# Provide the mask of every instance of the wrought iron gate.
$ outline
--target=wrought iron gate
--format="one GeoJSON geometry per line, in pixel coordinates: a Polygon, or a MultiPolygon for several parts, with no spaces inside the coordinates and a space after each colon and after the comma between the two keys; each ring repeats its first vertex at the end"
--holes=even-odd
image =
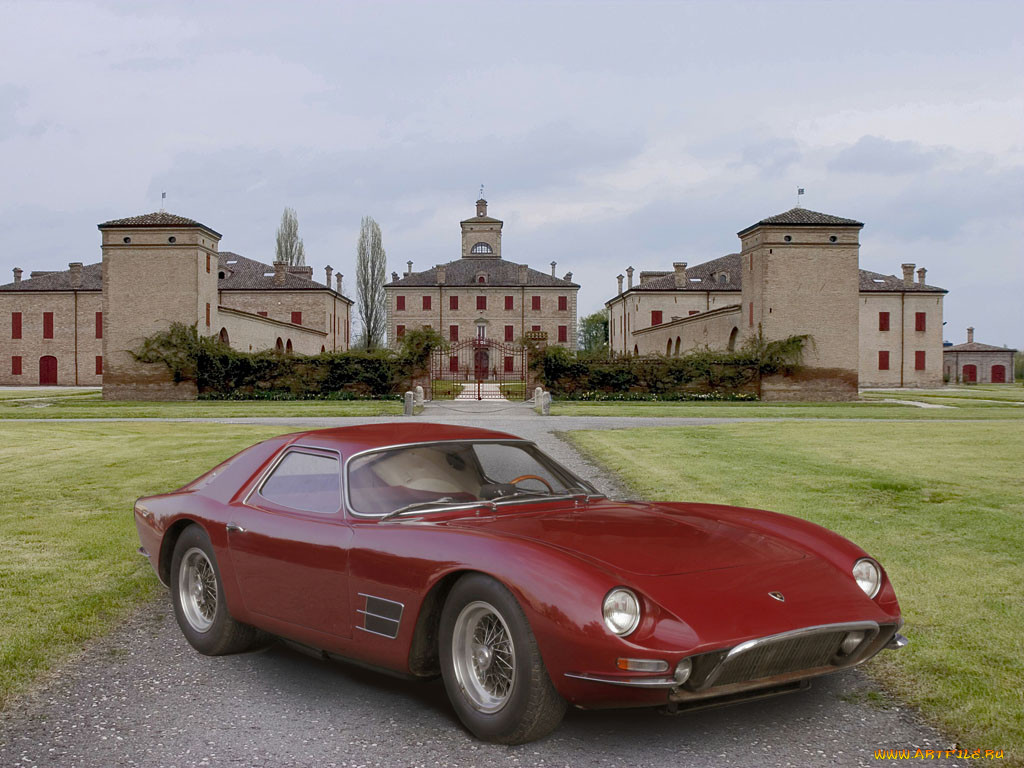
{"type": "Polygon", "coordinates": [[[473,338],[433,350],[431,362],[431,396],[433,400],[452,399],[470,399],[477,400],[498,399],[527,400],[527,353],[524,346],[485,339],[473,338]]]}

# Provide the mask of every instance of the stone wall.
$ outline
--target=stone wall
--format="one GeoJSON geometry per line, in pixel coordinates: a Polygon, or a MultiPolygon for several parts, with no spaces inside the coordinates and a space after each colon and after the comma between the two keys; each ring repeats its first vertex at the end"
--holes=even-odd
{"type": "MultiPolygon", "coordinates": [[[[220,292],[220,305],[254,315],[264,311],[269,319],[291,324],[293,312],[302,312],[301,326],[326,333],[315,346],[317,354],[321,344],[329,351],[346,351],[350,346],[350,305],[331,290],[290,290],[256,291],[225,290],[220,292]]],[[[240,345],[232,337],[232,346],[241,351],[257,351],[259,347],[247,348],[250,342],[240,345]]]]}
{"type": "Polygon", "coordinates": [[[223,328],[226,332],[229,344],[236,350],[256,352],[276,349],[280,340],[280,348],[286,351],[290,347],[293,354],[315,355],[327,350],[328,335],[326,331],[309,328],[241,311],[233,308],[221,307],[218,315],[223,328]]]}
{"type": "Polygon", "coordinates": [[[861,293],[859,320],[860,342],[859,366],[861,387],[935,387],[942,385],[942,362],[939,354],[942,348],[942,296],[934,293],[861,293]],[[916,330],[916,313],[925,313],[925,331],[916,330]],[[921,371],[916,368],[917,352],[923,352],[925,367],[921,371]],[[879,352],[888,352],[888,370],[882,369],[879,352]],[[880,313],[888,313],[888,330],[881,330],[880,313]]]}

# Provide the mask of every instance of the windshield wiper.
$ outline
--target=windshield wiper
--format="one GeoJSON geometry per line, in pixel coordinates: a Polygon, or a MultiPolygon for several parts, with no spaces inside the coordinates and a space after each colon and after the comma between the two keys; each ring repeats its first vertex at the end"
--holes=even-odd
{"type": "Polygon", "coordinates": [[[488,506],[490,503],[486,501],[457,501],[449,497],[443,497],[436,500],[412,503],[399,508],[392,511],[379,518],[379,521],[384,521],[404,514],[410,512],[431,507],[444,508],[451,506],[488,506]]]}

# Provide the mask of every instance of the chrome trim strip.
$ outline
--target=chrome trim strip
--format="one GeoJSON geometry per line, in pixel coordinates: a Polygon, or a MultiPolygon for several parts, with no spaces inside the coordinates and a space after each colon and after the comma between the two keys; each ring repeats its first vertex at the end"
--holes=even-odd
{"type": "Polygon", "coordinates": [[[617,678],[581,673],[564,673],[565,677],[622,686],[643,688],[668,689],[679,687],[679,683],[673,678],[617,678]]]}

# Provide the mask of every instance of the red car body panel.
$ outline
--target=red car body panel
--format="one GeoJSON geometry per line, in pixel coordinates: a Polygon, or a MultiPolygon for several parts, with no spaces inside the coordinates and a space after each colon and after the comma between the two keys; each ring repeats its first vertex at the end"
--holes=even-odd
{"type": "Polygon", "coordinates": [[[362,451],[389,446],[448,440],[520,440],[506,433],[450,426],[385,424],[285,435],[252,446],[176,492],[139,499],[134,510],[142,549],[165,584],[175,537],[189,522],[203,526],[213,544],[229,612],[236,619],[313,648],[400,673],[420,675],[436,672],[418,662],[436,596],[455,575],[469,571],[487,573],[510,589],[522,606],[556,690],[571,703],[586,707],[665,704],[665,691],[603,684],[566,675],[622,676],[615,663],[619,657],[664,659],[672,669],[681,658],[804,627],[863,620],[894,627],[900,623],[899,605],[886,575],[877,597],[869,599],[851,576],[851,566],[866,553],[843,537],[806,521],[765,511],[704,504],[625,502],[604,499],[540,500],[488,509],[440,512],[383,521],[358,517],[343,509],[336,514],[305,513],[271,504],[251,493],[279,455],[293,445],[338,452],[344,461],[362,451]],[[628,586],[641,598],[641,625],[625,638],[608,631],[600,613],[604,596],[616,586],[628,586]],[[368,596],[403,605],[395,638],[364,630],[368,596]],[[768,597],[771,590],[785,594],[784,603],[768,597]],[[227,531],[228,522],[243,530],[227,531]]]}

